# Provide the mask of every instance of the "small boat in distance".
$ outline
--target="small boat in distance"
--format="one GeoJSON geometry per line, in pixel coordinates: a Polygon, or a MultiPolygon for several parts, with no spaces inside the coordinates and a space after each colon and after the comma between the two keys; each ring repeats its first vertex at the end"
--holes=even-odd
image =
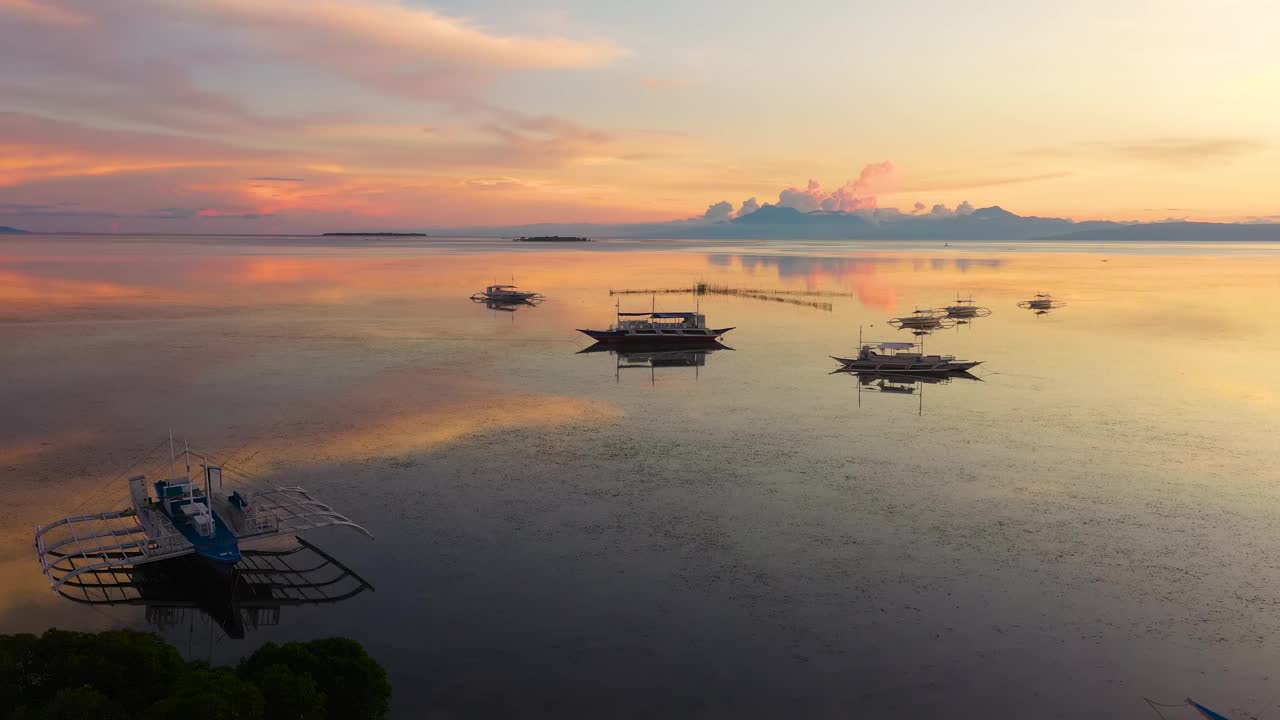
{"type": "Polygon", "coordinates": [[[514,238],[512,242],[594,242],[590,238],[573,236],[537,236],[529,237],[521,236],[523,237],[514,238]]]}
{"type": "Polygon", "coordinates": [[[1050,294],[1044,293],[1037,293],[1033,298],[1019,302],[1017,306],[1024,309],[1043,310],[1048,310],[1063,307],[1066,303],[1053,298],[1050,294]]]}
{"type": "Polygon", "coordinates": [[[941,375],[962,372],[979,365],[981,361],[958,360],[952,355],[928,355],[924,353],[923,343],[862,341],[860,332],[859,342],[860,350],[856,358],[831,357],[838,362],[847,370],[881,373],[919,375],[941,375]]]}
{"type": "Polygon", "coordinates": [[[989,316],[992,312],[989,308],[977,306],[975,301],[971,296],[966,299],[957,297],[954,304],[944,308],[947,317],[967,319],[972,318],[989,316]]]}
{"type": "Polygon", "coordinates": [[[690,345],[713,345],[721,336],[735,328],[708,328],[705,316],[699,312],[635,312],[625,313],[618,310],[614,324],[607,330],[577,329],[598,342],[610,343],[649,344],[656,343],[690,345]]]}
{"type": "Polygon", "coordinates": [[[899,329],[930,330],[953,327],[954,323],[948,316],[946,312],[932,309],[917,309],[911,315],[891,319],[887,323],[892,327],[899,329]]]}
{"type": "Polygon", "coordinates": [[[486,287],[484,291],[473,294],[470,299],[475,302],[479,302],[503,304],[536,304],[546,298],[539,293],[519,290],[515,285],[491,285],[486,287]]]}

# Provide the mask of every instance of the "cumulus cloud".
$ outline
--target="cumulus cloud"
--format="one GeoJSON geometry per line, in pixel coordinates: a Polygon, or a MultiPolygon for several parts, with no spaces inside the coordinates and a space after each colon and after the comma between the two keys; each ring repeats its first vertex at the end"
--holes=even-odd
{"type": "Polygon", "coordinates": [[[742,217],[754,213],[760,208],[760,204],[755,196],[743,201],[743,202],[735,217],[742,217]]]}
{"type": "Polygon", "coordinates": [[[896,177],[896,166],[890,161],[864,165],[857,179],[848,182],[831,192],[824,190],[818,181],[810,179],[805,188],[787,187],[779,193],[779,205],[796,209],[802,212],[825,211],[838,211],[845,212],[876,208],[878,204],[877,194],[891,188],[896,177]]]}
{"type": "MultiPolygon", "coordinates": [[[[954,209],[949,208],[944,204],[935,204],[931,209],[929,215],[933,217],[952,217],[968,215],[974,212],[975,208],[970,202],[966,200],[957,205],[954,209]]],[[[918,202],[917,205],[922,205],[918,202]]]]}
{"type": "Polygon", "coordinates": [[[915,214],[925,211],[924,210],[928,207],[922,202],[918,201],[914,203],[912,213],[915,214]]]}
{"type": "Polygon", "coordinates": [[[722,222],[731,219],[733,215],[733,205],[727,201],[723,201],[710,205],[704,214],[704,219],[714,222],[722,222]]]}

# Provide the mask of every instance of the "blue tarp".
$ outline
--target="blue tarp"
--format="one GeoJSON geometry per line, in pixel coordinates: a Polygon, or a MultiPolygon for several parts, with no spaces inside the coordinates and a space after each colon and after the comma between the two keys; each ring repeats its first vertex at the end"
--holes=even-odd
{"type": "Polygon", "coordinates": [[[1220,714],[1188,698],[1188,702],[1203,715],[1211,720],[1230,720],[1225,716],[1220,714]]]}

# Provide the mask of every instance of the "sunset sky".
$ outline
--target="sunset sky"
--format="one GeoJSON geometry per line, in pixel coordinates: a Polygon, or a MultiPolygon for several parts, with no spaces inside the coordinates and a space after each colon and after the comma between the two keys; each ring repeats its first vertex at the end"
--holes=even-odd
{"type": "Polygon", "coordinates": [[[1280,53],[1274,43],[1280,8],[1273,0],[1087,0],[1049,4],[1023,0],[783,3],[749,0],[734,3],[444,0],[0,0],[0,223],[35,230],[274,233],[552,222],[631,222],[701,217],[715,202],[816,203],[828,198],[838,208],[999,205],[1020,214],[1127,220],[1192,219],[1238,221],[1280,218],[1280,53]]]}

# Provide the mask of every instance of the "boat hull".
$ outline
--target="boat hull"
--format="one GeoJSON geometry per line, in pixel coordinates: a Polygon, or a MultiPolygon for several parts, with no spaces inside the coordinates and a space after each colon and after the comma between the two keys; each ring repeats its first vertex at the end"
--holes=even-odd
{"type": "Polygon", "coordinates": [[[717,345],[718,338],[735,328],[731,328],[709,329],[708,334],[702,335],[676,333],[656,335],[648,334],[640,334],[623,330],[599,330],[579,329],[577,330],[600,343],[638,345],[651,345],[660,344],[666,346],[717,345]]]}
{"type": "Polygon", "coordinates": [[[903,375],[940,375],[960,373],[965,372],[979,365],[982,361],[966,361],[939,363],[927,363],[905,364],[889,363],[831,356],[835,360],[843,365],[845,369],[863,372],[903,375]]]}

